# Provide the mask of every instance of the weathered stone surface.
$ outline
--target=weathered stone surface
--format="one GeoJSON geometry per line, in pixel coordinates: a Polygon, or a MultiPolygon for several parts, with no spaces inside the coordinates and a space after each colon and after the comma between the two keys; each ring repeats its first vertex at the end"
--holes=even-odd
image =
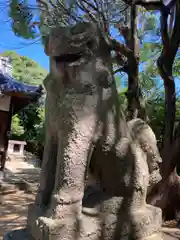
{"type": "MultiPolygon", "coordinates": [[[[35,240],[28,234],[26,229],[19,229],[21,230],[16,230],[9,233],[6,233],[3,239],[4,240],[35,240]]],[[[160,232],[152,235],[144,238],[144,236],[141,240],[167,240],[177,240],[176,235],[175,237],[165,236],[165,239],[163,237],[162,233],[160,232]]],[[[95,240],[97,239],[97,235],[96,233],[94,234],[90,234],[85,237],[84,237],[81,239],[78,240],[95,240]]],[[[123,240],[129,240],[129,237],[124,237],[123,240]]],[[[51,240],[54,240],[52,237],[51,240]]],[[[61,239],[60,237],[59,239],[61,239]]]]}
{"type": "Polygon", "coordinates": [[[56,29],[52,33],[47,44],[46,52],[50,57],[50,73],[44,82],[47,91],[45,124],[46,130],[45,148],[39,190],[34,205],[29,208],[27,225],[28,233],[36,240],[65,240],[86,239],[121,240],[128,239],[143,240],[151,236],[160,236],[161,222],[161,211],[146,204],[146,195],[149,188],[161,179],[158,165],[161,161],[156,144],[156,138],[150,127],[146,123],[139,119],[132,120],[127,124],[121,113],[115,83],[113,78],[109,47],[97,27],[89,23],[82,23],[73,27],[56,29]],[[87,168],[98,184],[97,188],[91,192],[84,191],[87,168]]]}
{"type": "Polygon", "coordinates": [[[92,214],[98,215],[98,219],[101,223],[97,232],[97,225],[92,238],[97,239],[104,228],[104,240],[116,239],[114,227],[118,224],[124,230],[115,230],[119,240],[129,236],[139,239],[158,233],[161,223],[161,211],[147,206],[146,201],[147,188],[158,182],[160,177],[158,164],[161,160],[158,151],[154,134],[148,125],[138,118],[127,123],[120,113],[115,84],[111,69],[110,52],[107,44],[97,27],[92,24],[84,23],[68,29],[57,29],[52,32],[45,52],[50,56],[50,74],[45,81],[45,86],[47,90],[46,111],[46,139],[44,156],[39,190],[33,210],[29,212],[27,225],[30,232],[35,239],[71,239],[79,238],[88,236],[88,229],[84,227],[86,220],[84,207],[82,215],[82,200],[84,193],[84,179],[88,165],[88,159],[90,159],[90,171],[108,197],[108,200],[102,199],[93,209],[92,214]]]}

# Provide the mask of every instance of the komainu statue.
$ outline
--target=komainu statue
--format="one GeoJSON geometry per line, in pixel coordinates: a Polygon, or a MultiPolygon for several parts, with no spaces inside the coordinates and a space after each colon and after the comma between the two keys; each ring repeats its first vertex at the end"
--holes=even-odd
{"type": "Polygon", "coordinates": [[[50,72],[44,82],[47,91],[45,125],[46,131],[46,136],[39,191],[38,191],[35,202],[29,209],[27,227],[29,233],[35,240],[73,240],[77,239],[86,240],[126,240],[135,239],[140,240],[161,239],[161,210],[146,204],[146,197],[148,189],[158,182],[161,178],[159,171],[159,164],[161,160],[156,144],[156,138],[150,127],[140,119],[133,120],[128,123],[124,120],[119,103],[112,71],[111,58],[111,49],[97,26],[90,23],[81,23],[67,28],[61,28],[53,29],[47,42],[45,52],[50,58],[50,72]],[[88,192],[85,188],[86,176],[90,173],[93,177],[96,185],[88,192]]]}

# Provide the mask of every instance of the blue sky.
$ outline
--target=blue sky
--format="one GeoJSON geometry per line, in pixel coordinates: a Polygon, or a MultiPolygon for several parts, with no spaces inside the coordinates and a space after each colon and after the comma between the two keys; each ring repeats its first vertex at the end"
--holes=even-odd
{"type": "MultiPolygon", "coordinates": [[[[14,50],[18,52],[18,53],[22,55],[27,56],[39,63],[44,68],[48,69],[49,67],[48,57],[45,55],[42,44],[38,41],[39,42],[33,42],[33,40],[29,41],[23,39],[15,36],[11,29],[10,20],[9,22],[8,15],[8,7],[5,3],[5,0],[0,0],[0,27],[1,31],[0,46],[0,53],[1,53],[6,50],[14,50]]],[[[32,4],[35,0],[31,0],[32,4]]]]}

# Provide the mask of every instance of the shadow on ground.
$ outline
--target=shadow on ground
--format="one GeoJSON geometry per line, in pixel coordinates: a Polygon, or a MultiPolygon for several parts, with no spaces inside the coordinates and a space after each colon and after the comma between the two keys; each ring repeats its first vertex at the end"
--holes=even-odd
{"type": "Polygon", "coordinates": [[[39,182],[40,170],[39,168],[27,169],[21,169],[17,168],[17,172],[16,173],[17,177],[21,178],[28,182],[33,184],[37,184],[39,182]]]}
{"type": "Polygon", "coordinates": [[[170,233],[165,233],[164,236],[164,240],[180,240],[180,234],[170,233]]]}
{"type": "MultiPolygon", "coordinates": [[[[19,191],[17,187],[17,191],[14,192],[9,194],[1,195],[0,198],[0,240],[2,240],[5,233],[12,230],[24,227],[26,224],[27,215],[28,207],[29,204],[34,202],[36,191],[32,191],[31,194],[27,194],[23,191],[19,191]]],[[[19,166],[15,166],[11,163],[13,167],[12,170],[7,168],[5,171],[5,177],[4,179],[6,183],[9,183],[15,185],[19,183],[24,181],[27,182],[33,186],[37,186],[39,182],[40,170],[40,168],[36,168],[32,166],[32,168],[27,168],[19,166]]]]}
{"type": "Polygon", "coordinates": [[[0,240],[3,239],[3,235],[7,232],[13,229],[23,228],[26,224],[28,205],[33,202],[35,197],[34,194],[26,194],[22,191],[18,191],[12,194],[8,194],[1,197],[0,210],[0,240]]]}
{"type": "MultiPolygon", "coordinates": [[[[23,168],[16,168],[16,172],[13,172],[13,171],[9,169],[5,169],[5,172],[4,181],[8,183],[13,184],[25,183],[30,185],[36,188],[38,187],[40,175],[40,169],[38,168],[27,168],[29,169],[23,168]]],[[[23,190],[22,188],[21,190],[23,190]]]]}

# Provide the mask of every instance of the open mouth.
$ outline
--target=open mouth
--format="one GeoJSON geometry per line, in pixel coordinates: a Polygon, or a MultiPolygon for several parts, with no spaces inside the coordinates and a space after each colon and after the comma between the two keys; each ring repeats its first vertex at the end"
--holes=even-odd
{"type": "Polygon", "coordinates": [[[64,54],[57,56],[54,57],[54,58],[57,64],[58,63],[72,63],[77,61],[80,60],[81,56],[82,58],[83,53],[81,52],[74,54],[64,54]]]}

